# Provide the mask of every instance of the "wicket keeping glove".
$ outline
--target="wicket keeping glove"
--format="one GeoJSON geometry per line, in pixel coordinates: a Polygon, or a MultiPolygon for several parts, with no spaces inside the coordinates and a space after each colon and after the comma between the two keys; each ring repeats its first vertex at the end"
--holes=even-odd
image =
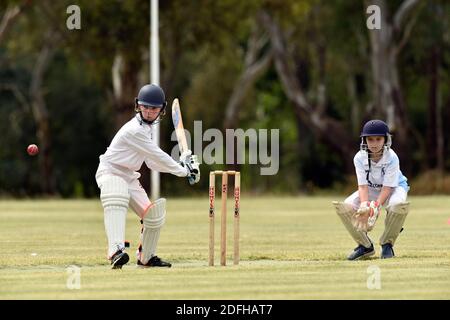
{"type": "Polygon", "coordinates": [[[355,228],[359,231],[368,232],[372,230],[379,215],[381,207],[377,201],[367,201],[361,203],[359,208],[356,213],[354,219],[354,224],[355,228]]]}
{"type": "Polygon", "coordinates": [[[363,201],[365,202],[361,202],[360,206],[356,212],[354,216],[353,224],[355,228],[359,231],[362,231],[367,232],[367,223],[370,209],[369,208],[369,201],[363,201]]]}
{"type": "Polygon", "coordinates": [[[381,211],[381,205],[376,201],[370,201],[369,206],[370,211],[369,212],[369,217],[367,223],[367,231],[371,231],[373,228],[376,222],[381,211]]]}

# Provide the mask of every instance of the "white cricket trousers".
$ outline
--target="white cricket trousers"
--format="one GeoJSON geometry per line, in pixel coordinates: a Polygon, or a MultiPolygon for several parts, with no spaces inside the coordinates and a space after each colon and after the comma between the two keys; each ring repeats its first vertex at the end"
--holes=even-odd
{"type": "MultiPolygon", "coordinates": [[[[384,206],[387,207],[400,203],[405,202],[407,198],[407,191],[402,187],[396,187],[390,196],[386,201],[384,206]]],[[[352,205],[355,210],[359,209],[360,204],[359,191],[356,191],[344,200],[345,203],[352,205]]],[[[368,187],[368,201],[376,201],[381,191],[368,187]]]]}

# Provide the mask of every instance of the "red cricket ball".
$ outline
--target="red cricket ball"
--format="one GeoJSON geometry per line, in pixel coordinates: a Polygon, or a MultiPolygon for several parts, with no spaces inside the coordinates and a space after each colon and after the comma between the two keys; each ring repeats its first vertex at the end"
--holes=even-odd
{"type": "Polygon", "coordinates": [[[34,156],[34,155],[38,154],[39,150],[37,145],[35,144],[31,144],[27,147],[27,151],[30,156],[34,156]]]}

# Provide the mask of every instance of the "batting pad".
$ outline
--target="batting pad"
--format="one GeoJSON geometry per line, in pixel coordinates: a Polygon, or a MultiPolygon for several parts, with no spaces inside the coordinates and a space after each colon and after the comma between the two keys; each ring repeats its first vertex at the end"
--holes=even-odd
{"type": "Polygon", "coordinates": [[[341,219],[344,225],[352,237],[358,244],[362,245],[368,249],[372,244],[372,243],[368,236],[366,232],[359,231],[354,227],[352,222],[355,211],[351,205],[343,202],[333,201],[333,205],[335,206],[337,214],[341,219]]]}
{"type": "Polygon", "coordinates": [[[108,176],[102,181],[100,198],[104,209],[104,220],[105,228],[108,240],[108,256],[111,257],[116,251],[124,249],[125,229],[126,217],[130,196],[128,190],[128,185],[123,178],[115,176],[108,176]]]}
{"type": "Polygon", "coordinates": [[[166,199],[162,198],[156,200],[144,215],[143,220],[143,230],[141,236],[141,241],[142,249],[140,255],[140,260],[142,264],[146,264],[153,255],[155,255],[161,229],[165,222],[165,218],[166,212],[165,208],[166,204],[166,199]]]}
{"type": "Polygon", "coordinates": [[[380,239],[380,244],[382,245],[387,243],[391,243],[393,245],[399,234],[402,228],[407,215],[409,211],[409,202],[404,202],[387,207],[387,215],[385,219],[385,229],[380,239]]]}

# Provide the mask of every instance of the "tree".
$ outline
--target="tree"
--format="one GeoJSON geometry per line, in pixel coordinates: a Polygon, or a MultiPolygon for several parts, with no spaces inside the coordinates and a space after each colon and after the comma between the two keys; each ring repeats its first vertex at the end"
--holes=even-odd
{"type": "Polygon", "coordinates": [[[32,77],[29,92],[31,109],[36,123],[37,131],[37,136],[40,148],[41,157],[39,156],[41,181],[41,189],[44,194],[54,194],[56,191],[55,179],[53,169],[53,162],[51,154],[52,150],[52,134],[50,128],[49,112],[45,102],[45,98],[44,77],[54,55],[58,41],[59,35],[52,30],[48,30],[45,34],[42,47],[39,51],[36,62],[32,71],[32,77]]]}
{"type": "Polygon", "coordinates": [[[259,18],[266,29],[268,31],[274,56],[276,70],[285,91],[286,95],[293,103],[295,114],[298,120],[303,123],[320,139],[328,144],[341,155],[345,162],[347,172],[351,172],[353,169],[350,159],[354,149],[353,144],[353,139],[348,135],[343,123],[331,117],[327,114],[324,102],[325,86],[323,82],[320,83],[320,88],[316,91],[315,104],[310,103],[297,75],[298,69],[295,59],[293,55],[294,50],[287,47],[287,43],[294,43],[289,39],[285,39],[289,36],[282,31],[280,26],[275,20],[267,11],[263,10],[260,14],[259,18]]]}
{"type": "Polygon", "coordinates": [[[6,36],[9,30],[14,22],[25,9],[31,4],[31,0],[25,0],[21,1],[8,1],[6,9],[0,21],[0,44],[6,36]]]}
{"type": "Polygon", "coordinates": [[[445,19],[445,11],[446,7],[445,3],[433,2],[426,5],[426,14],[423,18],[428,22],[427,27],[424,31],[427,40],[425,44],[427,53],[425,57],[426,73],[428,77],[428,97],[427,120],[426,145],[427,167],[432,169],[435,168],[440,172],[444,172],[445,166],[445,135],[443,127],[444,107],[442,83],[446,83],[441,70],[445,67],[445,56],[444,52],[448,50],[449,44],[445,40],[445,33],[449,26],[448,19],[445,19]]]}
{"type": "Polygon", "coordinates": [[[373,113],[381,116],[385,118],[388,125],[398,141],[396,147],[399,154],[400,158],[406,158],[409,154],[410,139],[407,138],[410,132],[415,138],[419,146],[424,145],[421,138],[411,125],[407,115],[407,108],[404,97],[398,67],[398,61],[400,53],[410,38],[411,32],[416,22],[417,14],[413,14],[419,10],[420,0],[406,0],[402,1],[399,7],[391,14],[391,10],[385,0],[377,0],[371,1],[365,0],[366,7],[371,4],[380,7],[381,17],[381,29],[368,30],[371,47],[372,83],[373,97],[373,113]]]}

